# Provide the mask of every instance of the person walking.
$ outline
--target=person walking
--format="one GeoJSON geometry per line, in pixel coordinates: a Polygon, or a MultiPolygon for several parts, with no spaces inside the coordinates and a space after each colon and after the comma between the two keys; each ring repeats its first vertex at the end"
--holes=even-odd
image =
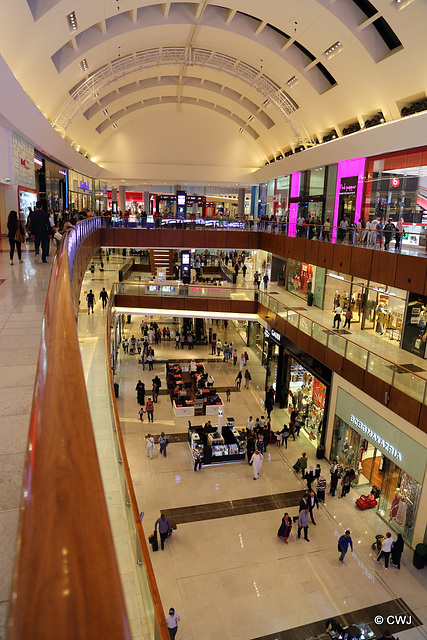
{"type": "Polygon", "coordinates": [[[168,439],[164,432],[162,430],[159,440],[160,454],[164,456],[166,459],[167,455],[167,451],[166,451],[168,444],[169,444],[168,439]]]}
{"type": "Polygon", "coordinates": [[[263,461],[263,456],[261,452],[257,449],[255,449],[255,451],[251,459],[251,463],[253,467],[254,476],[254,480],[257,480],[259,477],[259,473],[261,469],[263,461]]]}
{"type": "Polygon", "coordinates": [[[149,398],[147,402],[145,407],[149,423],[150,421],[153,422],[154,420],[154,406],[153,402],[151,398],[149,398]]]}
{"type": "Polygon", "coordinates": [[[298,461],[299,462],[299,466],[302,474],[302,477],[305,478],[305,476],[308,464],[308,460],[305,452],[304,451],[298,461]]]}
{"type": "Polygon", "coordinates": [[[227,402],[230,402],[231,391],[229,387],[227,387],[226,392],[226,396],[227,402]]]}
{"type": "Polygon", "coordinates": [[[161,549],[164,550],[164,544],[165,540],[167,540],[171,526],[169,521],[163,512],[160,517],[156,520],[155,525],[155,531],[159,531],[161,543],[161,549]]]}
{"type": "Polygon", "coordinates": [[[341,321],[341,316],[343,311],[341,307],[341,306],[338,305],[335,309],[334,311],[333,328],[339,330],[341,321]]]}
{"type": "Polygon", "coordinates": [[[316,525],[316,522],[314,521],[313,512],[316,507],[318,511],[319,509],[319,503],[318,499],[313,490],[311,490],[308,497],[308,505],[310,517],[313,524],[314,525],[316,525]]]}
{"type": "MultiPolygon", "coordinates": [[[[107,305],[108,298],[108,294],[103,286],[101,293],[100,291],[99,299],[102,300],[102,309],[105,309],[107,305]]],[[[139,352],[140,354],[140,351],[139,352]]]]}
{"type": "Polygon", "coordinates": [[[347,529],[344,535],[341,535],[338,541],[338,550],[340,553],[339,562],[343,563],[344,559],[349,547],[353,553],[353,542],[350,534],[350,530],[347,529]]]}
{"type": "Polygon", "coordinates": [[[374,561],[380,565],[380,559],[384,557],[384,566],[385,570],[388,570],[389,560],[392,548],[394,542],[391,536],[391,532],[387,532],[385,537],[382,541],[381,546],[381,550],[380,552],[374,561]]]}
{"type": "Polygon", "coordinates": [[[282,522],[279,528],[277,535],[280,538],[287,544],[292,528],[292,520],[287,512],[285,512],[283,518],[282,517],[282,522]]]}
{"type": "Polygon", "coordinates": [[[309,512],[308,508],[305,508],[300,511],[298,519],[298,539],[302,538],[301,537],[301,532],[303,528],[304,530],[304,539],[309,542],[308,535],[308,531],[309,527],[308,524],[309,512]]]}
{"type": "Polygon", "coordinates": [[[345,313],[345,319],[343,327],[344,330],[347,326],[347,328],[350,329],[350,324],[353,317],[353,314],[350,306],[349,305],[345,313]]]}
{"type": "Polygon", "coordinates": [[[202,466],[202,457],[200,453],[198,451],[195,455],[194,471],[196,471],[201,470],[202,466]]]}
{"type": "Polygon", "coordinates": [[[398,533],[396,541],[393,542],[391,551],[392,563],[393,567],[400,569],[400,565],[401,559],[404,547],[404,543],[402,535],[398,533]]]}
{"type": "Polygon", "coordinates": [[[90,290],[86,297],[87,301],[88,312],[88,316],[90,313],[90,311],[91,309],[93,314],[94,312],[94,306],[95,296],[93,293],[92,289],[90,289],[90,290]]]}
{"type": "Polygon", "coordinates": [[[285,449],[289,448],[288,447],[288,439],[290,434],[290,430],[288,425],[284,424],[282,431],[280,432],[281,436],[281,445],[285,444],[285,449]]]}
{"type": "Polygon", "coordinates": [[[235,382],[237,390],[241,391],[240,390],[241,384],[243,376],[241,371],[239,371],[236,377],[235,382]]]}
{"type": "Polygon", "coordinates": [[[138,380],[135,390],[137,393],[137,401],[142,407],[145,403],[145,384],[140,380],[138,380]]]}
{"type": "Polygon", "coordinates": [[[17,212],[15,210],[11,210],[8,217],[7,224],[8,233],[7,234],[9,242],[10,250],[10,264],[13,265],[13,260],[15,248],[17,252],[19,263],[24,262],[21,258],[21,246],[25,239],[25,230],[22,222],[19,220],[17,212]]]}
{"type": "Polygon", "coordinates": [[[216,343],[217,355],[218,356],[220,356],[222,348],[222,343],[220,339],[218,339],[216,343]]]}
{"type": "Polygon", "coordinates": [[[153,457],[154,439],[150,432],[149,434],[148,432],[145,443],[146,447],[146,455],[152,459],[153,457]]]}
{"type": "Polygon", "coordinates": [[[330,490],[329,495],[331,496],[335,496],[335,494],[337,487],[338,481],[340,477],[341,473],[341,468],[336,459],[334,459],[332,464],[330,468],[330,478],[331,476],[330,490]]]}
{"type": "Polygon", "coordinates": [[[396,224],[395,239],[395,251],[399,251],[401,246],[401,240],[404,228],[403,223],[403,218],[399,218],[399,219],[396,224]]]}
{"type": "Polygon", "coordinates": [[[37,201],[35,208],[31,216],[29,229],[30,235],[34,237],[35,243],[35,255],[38,257],[41,243],[42,253],[42,262],[46,264],[49,251],[49,241],[53,233],[53,232],[50,222],[49,215],[43,210],[41,201],[37,201]]]}
{"type": "Polygon", "coordinates": [[[327,483],[325,476],[321,473],[317,481],[317,497],[320,502],[324,502],[325,500],[325,494],[327,483]]]}
{"type": "Polygon", "coordinates": [[[350,467],[348,467],[345,472],[341,482],[342,487],[341,496],[338,497],[340,498],[344,498],[349,492],[351,487],[351,483],[355,478],[355,474],[354,470],[350,467]]]}
{"type": "Polygon", "coordinates": [[[211,343],[211,355],[216,355],[216,339],[214,338],[212,338],[211,343]]]}
{"type": "Polygon", "coordinates": [[[237,363],[237,349],[234,349],[232,354],[233,360],[233,365],[235,366],[237,363]]]}
{"type": "Polygon", "coordinates": [[[141,422],[143,421],[143,417],[145,412],[144,407],[141,406],[138,413],[138,416],[141,422]]]}
{"type": "Polygon", "coordinates": [[[170,640],[174,639],[177,633],[178,629],[178,623],[181,619],[180,615],[175,612],[174,608],[170,608],[168,617],[166,618],[166,622],[169,632],[170,640]]]}
{"type": "Polygon", "coordinates": [[[251,379],[251,375],[248,369],[246,369],[245,374],[245,388],[248,389],[249,389],[251,379]]]}
{"type": "Polygon", "coordinates": [[[250,434],[249,434],[247,438],[247,442],[246,446],[248,463],[250,465],[252,465],[252,457],[255,451],[256,447],[255,441],[252,433],[250,434]]]}
{"type": "Polygon", "coordinates": [[[312,483],[314,482],[315,478],[315,474],[313,465],[309,465],[308,470],[305,477],[307,484],[307,490],[310,492],[312,489],[312,483]]]}
{"type": "Polygon", "coordinates": [[[267,290],[268,287],[269,277],[267,273],[265,273],[264,277],[263,275],[264,290],[267,290]]]}

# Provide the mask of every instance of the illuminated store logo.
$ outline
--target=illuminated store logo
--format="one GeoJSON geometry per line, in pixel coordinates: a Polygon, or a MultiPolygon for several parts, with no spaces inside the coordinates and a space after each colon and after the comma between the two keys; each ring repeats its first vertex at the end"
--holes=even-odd
{"type": "Polygon", "coordinates": [[[391,185],[396,188],[397,187],[400,185],[400,181],[399,178],[393,178],[391,181],[391,185]]]}
{"type": "Polygon", "coordinates": [[[281,334],[275,330],[273,329],[271,329],[271,337],[276,341],[279,343],[281,342],[281,334]]]}
{"type": "Polygon", "coordinates": [[[80,188],[83,190],[89,190],[89,188],[90,186],[88,181],[80,181],[80,188]]]}
{"type": "Polygon", "coordinates": [[[402,454],[398,451],[390,444],[383,439],[383,438],[373,431],[366,425],[359,420],[353,415],[350,415],[350,420],[358,429],[364,433],[376,444],[399,461],[402,461],[402,454]]]}

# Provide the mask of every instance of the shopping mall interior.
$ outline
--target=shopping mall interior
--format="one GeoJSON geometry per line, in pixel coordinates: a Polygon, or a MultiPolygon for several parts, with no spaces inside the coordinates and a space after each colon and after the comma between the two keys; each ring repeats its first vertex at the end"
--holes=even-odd
{"type": "Polygon", "coordinates": [[[150,3],[146,0],[19,0],[0,6],[0,357],[0,545],[1,551],[0,640],[96,638],[158,640],[177,639],[298,640],[427,639],[427,269],[427,102],[423,42],[427,5],[421,0],[251,0],[150,3]],[[47,263],[37,253],[31,216],[38,200],[50,218],[47,263]],[[340,563],[340,538],[349,529],[353,545],[340,563]],[[22,243],[10,225],[11,210],[24,225],[22,243]],[[377,555],[388,532],[395,543],[390,554],[377,555]],[[167,537],[156,531],[161,513],[168,517],[167,537]],[[313,490],[313,508],[305,515],[304,495],[313,490]]]}

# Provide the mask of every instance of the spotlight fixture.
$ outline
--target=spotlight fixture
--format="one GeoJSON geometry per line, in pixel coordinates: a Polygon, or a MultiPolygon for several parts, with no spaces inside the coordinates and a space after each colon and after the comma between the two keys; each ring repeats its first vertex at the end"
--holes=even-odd
{"type": "Polygon", "coordinates": [[[88,65],[87,60],[86,58],[81,60],[80,65],[82,72],[84,72],[88,70],[88,65]]]}
{"type": "Polygon", "coordinates": [[[325,51],[323,55],[327,58],[329,59],[331,58],[342,50],[343,46],[341,42],[339,40],[327,49],[325,51]]]}
{"type": "Polygon", "coordinates": [[[244,133],[244,129],[242,128],[240,128],[239,131],[242,135],[244,133]]]}
{"type": "Polygon", "coordinates": [[[369,119],[368,118],[365,122],[365,127],[368,128],[381,124],[385,122],[385,119],[383,114],[381,110],[379,112],[369,119]]]}
{"type": "Polygon", "coordinates": [[[118,127],[117,123],[114,123],[112,126],[113,129],[117,129],[118,127]]]}
{"type": "Polygon", "coordinates": [[[69,24],[70,31],[74,31],[78,29],[77,21],[76,19],[76,15],[74,11],[71,12],[71,13],[67,15],[68,24],[69,24]]]}
{"type": "Polygon", "coordinates": [[[103,109],[102,113],[106,116],[110,115],[109,114],[107,109],[103,109]]]}
{"type": "Polygon", "coordinates": [[[293,75],[287,82],[287,86],[291,86],[295,84],[298,80],[297,76],[293,75]]]}
{"type": "Polygon", "coordinates": [[[251,114],[248,118],[248,122],[251,122],[254,118],[253,114],[252,116],[251,114]]]}
{"type": "Polygon", "coordinates": [[[267,99],[261,104],[264,106],[268,106],[270,104],[270,100],[268,99],[267,99]]]}

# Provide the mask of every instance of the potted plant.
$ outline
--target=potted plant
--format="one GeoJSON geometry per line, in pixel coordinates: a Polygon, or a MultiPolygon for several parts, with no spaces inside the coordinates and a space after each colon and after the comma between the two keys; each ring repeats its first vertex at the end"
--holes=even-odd
{"type": "Polygon", "coordinates": [[[313,306],[314,298],[314,294],[311,292],[310,291],[307,295],[307,305],[309,306],[313,306]]]}

